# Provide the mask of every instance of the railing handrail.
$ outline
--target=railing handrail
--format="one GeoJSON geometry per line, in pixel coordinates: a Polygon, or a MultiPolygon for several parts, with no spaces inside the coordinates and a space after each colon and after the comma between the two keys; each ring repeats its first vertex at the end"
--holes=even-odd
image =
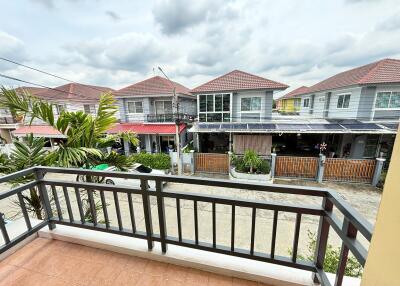
{"type": "Polygon", "coordinates": [[[323,267],[330,226],[337,233],[342,241],[342,248],[335,285],[341,285],[348,256],[348,251],[352,252],[361,265],[365,264],[367,251],[355,237],[358,231],[370,242],[372,234],[372,225],[367,221],[335,191],[316,187],[301,187],[290,185],[266,185],[258,183],[245,183],[226,180],[164,175],[134,174],[127,172],[112,172],[81,169],[37,166],[1,177],[0,182],[5,182],[29,175],[34,174],[35,179],[27,183],[0,194],[0,200],[13,195],[18,195],[19,203],[28,230],[18,237],[11,240],[8,235],[4,220],[0,213],[0,230],[5,242],[0,248],[1,253],[20,242],[26,237],[38,231],[47,224],[51,230],[58,224],[62,224],[139,238],[147,240],[149,251],[153,248],[154,241],[160,242],[162,251],[166,253],[168,244],[172,244],[283,265],[311,271],[315,273],[315,279],[324,285],[330,285],[323,267]],[[322,198],[322,208],[308,205],[294,205],[256,200],[232,198],[218,195],[176,191],[163,191],[163,182],[170,182],[248,190],[297,195],[304,195],[322,198]],[[302,214],[318,216],[320,220],[317,237],[315,262],[299,261],[297,252],[298,248],[301,220],[302,214]],[[275,246],[278,218],[278,212],[291,212],[296,214],[296,219],[291,258],[275,255],[275,246]],[[261,253],[256,251],[254,246],[257,210],[273,210],[273,227],[270,253],[261,253]],[[141,187],[125,187],[98,183],[60,180],[45,178],[46,173],[62,173],[67,174],[136,179],[140,180],[141,187]],[[235,210],[239,207],[251,209],[251,236],[250,249],[242,249],[235,246],[235,210]],[[216,241],[216,205],[224,205],[232,207],[231,230],[231,246],[219,245],[216,241]],[[32,227],[22,192],[35,187],[39,190],[39,194],[46,217],[40,224],[32,227]],[[198,211],[198,202],[205,202],[212,206],[212,222],[213,236],[212,243],[204,242],[199,240],[198,211]],[[182,238],[182,230],[180,208],[180,200],[191,201],[193,205],[195,240],[190,240],[182,238]],[[178,237],[167,236],[164,199],[175,200],[176,205],[178,232],[178,237]],[[144,219],[146,228],[145,232],[136,230],[134,210],[132,199],[133,194],[142,196],[144,219]],[[128,195],[129,209],[132,226],[132,231],[123,227],[118,196],[119,192],[128,195]],[[107,212],[107,205],[104,194],[107,190],[112,192],[117,215],[118,227],[111,226],[107,212]],[[156,198],[160,233],[153,233],[153,221],[150,202],[151,197],[156,198]],[[80,220],[74,219],[67,188],[74,188],[78,206],[80,220]],[[101,207],[103,209],[105,225],[97,221],[96,205],[93,194],[100,191],[101,207]],[[64,219],[59,198],[57,187],[62,188],[68,212],[69,219],[64,219]],[[81,192],[87,193],[87,201],[92,218],[90,223],[85,216],[82,205],[81,192]],[[343,225],[333,212],[333,205],[344,215],[343,225]],[[148,181],[155,181],[156,189],[149,189],[148,181]],[[51,191],[53,203],[51,205],[48,192],[51,191]]]}

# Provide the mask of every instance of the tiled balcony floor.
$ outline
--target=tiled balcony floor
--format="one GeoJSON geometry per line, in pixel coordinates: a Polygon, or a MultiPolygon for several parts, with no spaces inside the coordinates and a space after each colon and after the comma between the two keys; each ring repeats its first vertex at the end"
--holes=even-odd
{"type": "Polygon", "coordinates": [[[60,241],[41,238],[37,238],[10,256],[0,262],[0,285],[15,286],[40,286],[74,286],[79,285],[98,286],[109,285],[118,286],[127,285],[131,286],[136,285],[144,286],[149,285],[200,285],[224,285],[268,286],[260,283],[224,276],[198,270],[117,253],[60,241]]]}

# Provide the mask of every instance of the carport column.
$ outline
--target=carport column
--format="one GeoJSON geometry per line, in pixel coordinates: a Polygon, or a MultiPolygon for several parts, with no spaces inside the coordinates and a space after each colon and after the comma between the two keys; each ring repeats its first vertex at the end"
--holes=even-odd
{"type": "Polygon", "coordinates": [[[383,165],[386,160],[387,159],[381,158],[376,158],[376,164],[373,178],[372,182],[372,186],[376,187],[379,182],[381,174],[383,167],[383,165]]]}
{"type": "Polygon", "coordinates": [[[276,153],[271,153],[271,169],[270,167],[271,171],[270,170],[271,174],[271,179],[274,179],[275,172],[276,162],[276,155],[277,157],[276,153]]]}
{"type": "Polygon", "coordinates": [[[123,140],[123,143],[125,156],[129,156],[130,154],[130,142],[127,140],[123,140]]]}
{"type": "Polygon", "coordinates": [[[194,150],[190,150],[190,171],[192,176],[195,172],[195,168],[194,153],[195,151],[194,150]]]}
{"type": "Polygon", "coordinates": [[[318,183],[322,183],[323,178],[324,174],[324,168],[326,157],[325,155],[321,154],[319,154],[319,161],[317,173],[317,181],[318,183]]]}

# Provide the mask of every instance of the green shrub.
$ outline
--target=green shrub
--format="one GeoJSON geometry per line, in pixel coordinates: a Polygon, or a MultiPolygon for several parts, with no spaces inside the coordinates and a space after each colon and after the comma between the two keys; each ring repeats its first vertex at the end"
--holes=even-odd
{"type": "Polygon", "coordinates": [[[139,163],[144,165],[153,169],[169,169],[171,165],[171,160],[169,155],[162,153],[154,153],[156,154],[148,153],[138,153],[140,154],[135,154],[131,155],[130,159],[131,159],[133,163],[139,163]]]}
{"type": "MultiPolygon", "coordinates": [[[[338,266],[340,258],[340,248],[336,248],[330,244],[328,244],[326,249],[326,253],[323,268],[325,272],[336,273],[338,266]]],[[[356,258],[350,254],[349,255],[345,270],[345,275],[352,277],[361,277],[363,268],[356,258]]],[[[307,260],[314,261],[314,255],[316,247],[316,234],[308,229],[308,237],[309,239],[307,247],[308,249],[308,253],[306,256],[298,255],[298,259],[303,260],[307,260]]],[[[289,248],[289,254],[292,255],[292,250],[289,248]]]]}
{"type": "Polygon", "coordinates": [[[261,160],[258,166],[257,167],[257,173],[266,174],[268,174],[270,171],[270,164],[268,160],[261,160]]]}
{"type": "Polygon", "coordinates": [[[249,172],[252,173],[254,173],[257,167],[260,164],[261,160],[257,153],[253,150],[246,150],[244,155],[243,159],[245,166],[249,168],[249,172]]]}

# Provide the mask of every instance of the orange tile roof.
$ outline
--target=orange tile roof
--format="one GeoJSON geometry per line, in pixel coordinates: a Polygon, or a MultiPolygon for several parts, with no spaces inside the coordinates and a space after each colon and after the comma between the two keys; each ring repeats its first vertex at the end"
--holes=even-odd
{"type": "Polygon", "coordinates": [[[116,96],[135,96],[158,95],[173,95],[173,89],[175,86],[176,94],[191,95],[189,88],[186,87],[176,82],[172,82],[165,78],[158,76],[154,76],[154,77],[144,80],[121,89],[114,92],[116,96]]]}
{"type": "Polygon", "coordinates": [[[71,83],[56,87],[53,89],[44,89],[34,94],[35,96],[45,100],[57,100],[73,102],[97,102],[102,94],[106,92],[110,92],[114,91],[111,88],[98,86],[87,85],[75,83],[71,83]]]}
{"type": "Polygon", "coordinates": [[[308,93],[309,88],[305,86],[300,86],[302,87],[297,88],[286,94],[280,98],[279,97],[279,101],[281,99],[291,98],[304,94],[308,93]]]}
{"type": "Polygon", "coordinates": [[[12,132],[15,135],[27,135],[32,133],[33,134],[37,136],[58,136],[63,137],[63,134],[51,126],[45,125],[33,125],[29,126],[23,126],[18,128],[12,132]]]}
{"type": "Polygon", "coordinates": [[[332,89],[349,86],[356,85],[374,84],[383,83],[400,83],[400,60],[394,59],[384,59],[379,61],[372,63],[343,72],[335,75],[314,85],[309,88],[309,92],[315,92],[332,89]]]}
{"type": "Polygon", "coordinates": [[[246,90],[269,89],[278,89],[285,90],[289,85],[284,84],[261,77],[238,70],[235,70],[212,80],[191,90],[191,92],[196,93],[208,92],[227,91],[246,90]]]}

